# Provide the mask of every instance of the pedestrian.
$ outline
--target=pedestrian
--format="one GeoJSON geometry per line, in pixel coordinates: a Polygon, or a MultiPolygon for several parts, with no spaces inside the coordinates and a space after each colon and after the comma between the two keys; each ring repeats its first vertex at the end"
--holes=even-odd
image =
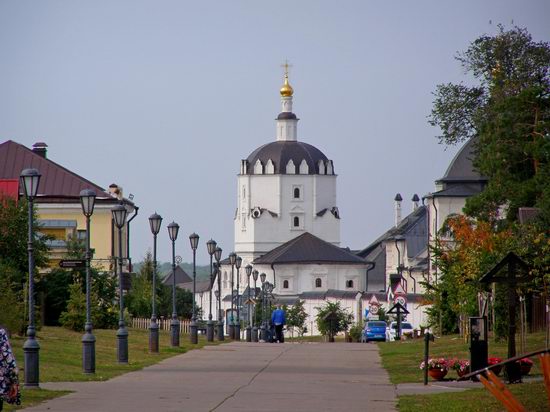
{"type": "Polygon", "coordinates": [[[274,341],[278,341],[280,343],[284,343],[284,339],[283,328],[286,322],[285,313],[280,304],[278,304],[276,308],[272,313],[271,320],[275,327],[275,333],[276,337],[275,337],[274,341]]]}
{"type": "Polygon", "coordinates": [[[3,402],[5,401],[10,404],[20,404],[20,397],[18,379],[18,371],[15,359],[13,355],[6,330],[0,326],[0,412],[3,408],[3,402]]]}

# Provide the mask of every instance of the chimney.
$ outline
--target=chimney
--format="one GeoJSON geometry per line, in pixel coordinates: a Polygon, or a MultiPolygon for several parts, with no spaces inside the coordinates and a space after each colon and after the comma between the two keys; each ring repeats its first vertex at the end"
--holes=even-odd
{"type": "Polygon", "coordinates": [[[42,142],[38,142],[34,144],[33,147],[32,151],[36,154],[42,157],[42,158],[46,158],[47,148],[48,147],[46,143],[42,142]]]}
{"type": "Polygon", "coordinates": [[[397,193],[394,199],[395,203],[395,226],[396,226],[400,223],[401,219],[401,208],[402,196],[398,193],[397,193]]]}
{"type": "Polygon", "coordinates": [[[419,206],[419,200],[420,200],[417,194],[414,194],[412,198],[413,206],[413,211],[417,210],[419,206]]]}

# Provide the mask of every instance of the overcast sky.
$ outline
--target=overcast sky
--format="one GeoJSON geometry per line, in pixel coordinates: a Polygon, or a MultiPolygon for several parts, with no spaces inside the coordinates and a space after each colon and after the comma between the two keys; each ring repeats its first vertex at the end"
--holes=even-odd
{"type": "Polygon", "coordinates": [[[436,141],[437,130],[426,124],[436,83],[463,81],[463,72],[453,57],[479,35],[496,33],[496,23],[526,27],[536,40],[550,41],[550,2],[542,0],[380,1],[68,1],[46,1],[0,0],[0,142],[11,139],[28,146],[40,140],[49,144],[48,157],[105,188],[113,182],[123,186],[125,195],[132,193],[140,211],[132,226],[132,253],[134,261],[140,260],[152,243],[147,217],[156,210],[166,220],[159,239],[159,260],[169,260],[170,252],[166,224],[175,219],[181,227],[177,253],[186,261],[192,260],[187,236],[195,230],[201,237],[199,263],[207,263],[206,240],[214,237],[227,254],[233,248],[233,219],[237,195],[236,178],[240,161],[260,145],[275,140],[275,118],[280,110],[281,63],[287,58],[293,66],[289,77],[295,90],[294,111],[299,117],[298,139],[315,145],[333,160],[337,173],[342,245],[360,250],[393,225],[393,198],[398,191],[404,198],[404,215],[410,212],[412,194],[423,195],[434,190],[434,179],[441,177],[457,148],[446,149],[436,141]]]}

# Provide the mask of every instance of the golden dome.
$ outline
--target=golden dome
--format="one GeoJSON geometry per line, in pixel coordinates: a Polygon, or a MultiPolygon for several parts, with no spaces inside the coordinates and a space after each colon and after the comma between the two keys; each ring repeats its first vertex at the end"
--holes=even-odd
{"type": "Polygon", "coordinates": [[[293,89],[289,83],[288,78],[288,74],[285,73],[284,85],[281,87],[280,92],[281,96],[286,97],[291,97],[293,94],[293,89]]]}

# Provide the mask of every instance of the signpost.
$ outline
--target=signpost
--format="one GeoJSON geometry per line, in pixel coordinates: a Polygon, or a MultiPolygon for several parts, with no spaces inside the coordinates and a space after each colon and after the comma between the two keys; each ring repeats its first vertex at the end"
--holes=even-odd
{"type": "Polygon", "coordinates": [[[84,259],[75,259],[71,260],[61,260],[58,265],[62,268],[75,269],[82,269],[86,267],[86,260],[84,259]]]}
{"type": "Polygon", "coordinates": [[[369,313],[368,318],[371,320],[377,320],[379,319],[378,312],[379,314],[379,309],[381,305],[379,300],[378,300],[374,294],[370,297],[369,303],[369,307],[368,311],[369,313]]]}

